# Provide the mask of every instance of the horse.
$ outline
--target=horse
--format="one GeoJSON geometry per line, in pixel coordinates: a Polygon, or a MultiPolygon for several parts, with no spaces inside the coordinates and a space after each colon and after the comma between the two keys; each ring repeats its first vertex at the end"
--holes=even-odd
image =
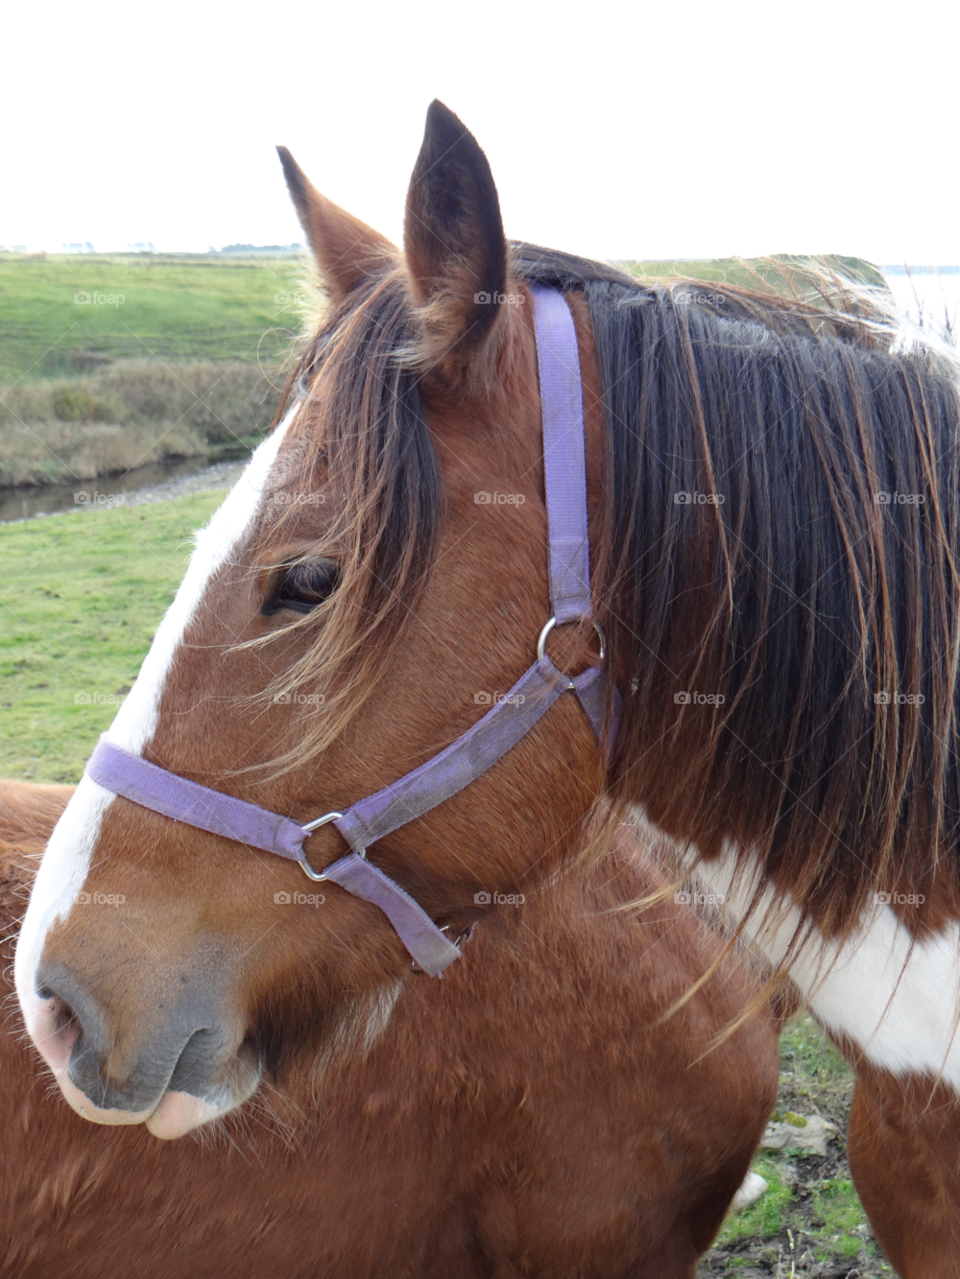
{"type": "Polygon", "coordinates": [[[404,251],[318,193],[284,148],[280,161],[328,298],[291,375],[274,429],[204,534],[137,679],[50,841],[16,952],[17,991],[29,1030],[71,1104],[87,1117],[175,1136],[240,1104],[289,1053],[322,1041],[350,1001],[390,985],[413,958],[433,974],[456,960],[457,941],[504,899],[532,895],[576,854],[599,807],[639,813],[682,848],[736,929],[801,995],[859,1070],[850,1164],[876,1233],[901,1276],[943,1279],[960,1255],[960,1051],[954,1034],[960,1004],[957,707],[960,399],[956,355],[897,327],[878,298],[817,276],[791,275],[789,289],[657,285],[572,255],[505,240],[493,174],[475,138],[443,104],[433,103],[407,196],[404,251]],[[277,909],[275,891],[291,892],[300,873],[330,881],[328,905],[316,920],[277,909]],[[124,895],[125,911],[88,911],[77,897],[124,895]]]}
{"type": "MultiPolygon", "coordinates": [[[[653,895],[661,882],[652,853],[623,825],[604,855],[559,877],[522,913],[511,909],[465,944],[463,960],[442,983],[409,974],[395,989],[358,1003],[322,1062],[301,1055],[277,1087],[225,1120],[215,1140],[159,1143],[146,1132],[92,1126],[50,1096],[25,1046],[9,1033],[0,1037],[0,1145],[7,1174],[0,1182],[0,1275],[45,1279],[56,1272],[116,1279],[214,1279],[263,1275],[436,1276],[692,1276],[746,1170],[777,1089],[776,1031],[769,1010],[747,1020],[715,1053],[704,1049],[756,996],[757,982],[687,908],[670,900],[633,914],[609,910],[631,895],[653,895]],[[723,970],[677,1017],[661,1019],[714,958],[723,970]]],[[[0,782],[0,934],[10,939],[44,845],[73,789],[0,782]]]]}

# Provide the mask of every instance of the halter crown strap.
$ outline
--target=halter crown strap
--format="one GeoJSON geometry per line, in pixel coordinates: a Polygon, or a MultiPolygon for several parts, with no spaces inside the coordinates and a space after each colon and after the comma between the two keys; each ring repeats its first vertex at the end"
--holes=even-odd
{"type": "Polygon", "coordinates": [[[365,851],[372,843],[436,807],[488,770],[525,736],[564,692],[575,691],[598,737],[603,723],[604,691],[602,671],[594,665],[573,678],[560,673],[543,651],[544,638],[553,625],[591,618],[588,523],[581,381],[576,331],[567,302],[555,291],[535,286],[532,290],[541,391],[549,542],[549,587],[553,615],[541,633],[537,660],[501,699],[461,737],[413,771],[341,813],[330,813],[303,827],[287,817],[188,780],[121,749],[103,735],[87,766],[87,774],[102,787],[167,817],[298,862],[312,879],[328,879],[377,906],[388,916],[408,952],[429,974],[438,975],[459,955],[459,949],[401,887],[366,860],[365,851]],[[309,865],[303,846],[313,828],[332,820],[353,851],[318,873],[309,865]]]}
{"type": "Polygon", "coordinates": [[[549,532],[549,583],[553,614],[558,624],[592,617],[590,582],[588,522],[582,385],[576,332],[569,306],[562,296],[550,288],[532,287],[541,396],[546,498],[549,532]]]}

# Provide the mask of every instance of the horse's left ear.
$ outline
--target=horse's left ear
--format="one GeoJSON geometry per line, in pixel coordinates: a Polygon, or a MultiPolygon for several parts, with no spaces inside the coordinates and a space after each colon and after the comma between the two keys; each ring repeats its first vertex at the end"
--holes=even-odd
{"type": "Polygon", "coordinates": [[[324,280],[335,302],[342,300],[367,276],[381,270],[385,260],[396,257],[397,250],[386,238],[318,192],[309,181],[286,147],[278,146],[277,151],[280,158],[289,192],[308,242],[324,280]]]}
{"type": "Polygon", "coordinates": [[[501,310],[497,300],[506,284],[507,253],[497,193],[490,167],[475,138],[452,112],[436,99],[428,110],[424,139],[413,173],[407,197],[405,223],[405,253],[414,301],[422,307],[429,357],[444,366],[463,366],[488,336],[501,310]]]}

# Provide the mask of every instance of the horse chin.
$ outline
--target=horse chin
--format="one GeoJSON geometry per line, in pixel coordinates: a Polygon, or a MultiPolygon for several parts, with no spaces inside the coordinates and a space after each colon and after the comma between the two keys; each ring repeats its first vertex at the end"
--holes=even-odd
{"type": "Polygon", "coordinates": [[[57,1083],[64,1097],[74,1111],[87,1121],[108,1126],[133,1125],[146,1122],[154,1112],[150,1110],[139,1112],[133,1112],[116,1109],[106,1109],[96,1106],[69,1078],[65,1072],[57,1075],[57,1083]]]}
{"type": "Polygon", "coordinates": [[[190,1131],[220,1117],[241,1104],[246,1098],[227,1100],[225,1105],[207,1101],[182,1092],[166,1092],[159,1104],[146,1120],[146,1127],[151,1134],[159,1139],[172,1140],[183,1136],[190,1131]]]}
{"type": "Polygon", "coordinates": [[[215,1100],[200,1098],[184,1092],[166,1091],[154,1109],[135,1112],[100,1108],[72,1083],[66,1074],[58,1075],[57,1082],[65,1099],[76,1113],[89,1122],[107,1126],[133,1125],[144,1124],[153,1136],[166,1140],[176,1139],[201,1126],[223,1116],[242,1105],[255,1090],[259,1082],[259,1072],[241,1093],[224,1087],[215,1100]]]}

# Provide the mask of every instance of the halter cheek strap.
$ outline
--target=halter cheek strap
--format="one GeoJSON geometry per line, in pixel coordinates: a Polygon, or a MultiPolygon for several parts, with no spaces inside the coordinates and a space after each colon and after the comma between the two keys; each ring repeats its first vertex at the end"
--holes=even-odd
{"type": "MultiPolygon", "coordinates": [[[[385,912],[409,953],[426,972],[438,976],[460,953],[457,946],[403,889],[366,859],[368,846],[437,806],[488,770],[525,736],[563,693],[574,691],[599,739],[603,720],[604,692],[602,669],[594,665],[573,678],[561,673],[545,654],[546,638],[555,625],[578,620],[592,621],[582,393],[576,331],[566,301],[552,289],[532,288],[542,404],[546,496],[549,531],[548,560],[552,615],[540,632],[536,661],[498,703],[451,745],[397,781],[340,812],[332,812],[302,826],[284,816],[191,781],[125,751],[102,736],[85,770],[92,780],[114,793],[179,822],[297,861],[312,880],[330,880],[385,912]],[[313,830],[333,823],[353,850],[319,873],[310,865],[302,846],[313,830]]],[[[600,640],[602,662],[604,637],[594,621],[600,640]]]]}

